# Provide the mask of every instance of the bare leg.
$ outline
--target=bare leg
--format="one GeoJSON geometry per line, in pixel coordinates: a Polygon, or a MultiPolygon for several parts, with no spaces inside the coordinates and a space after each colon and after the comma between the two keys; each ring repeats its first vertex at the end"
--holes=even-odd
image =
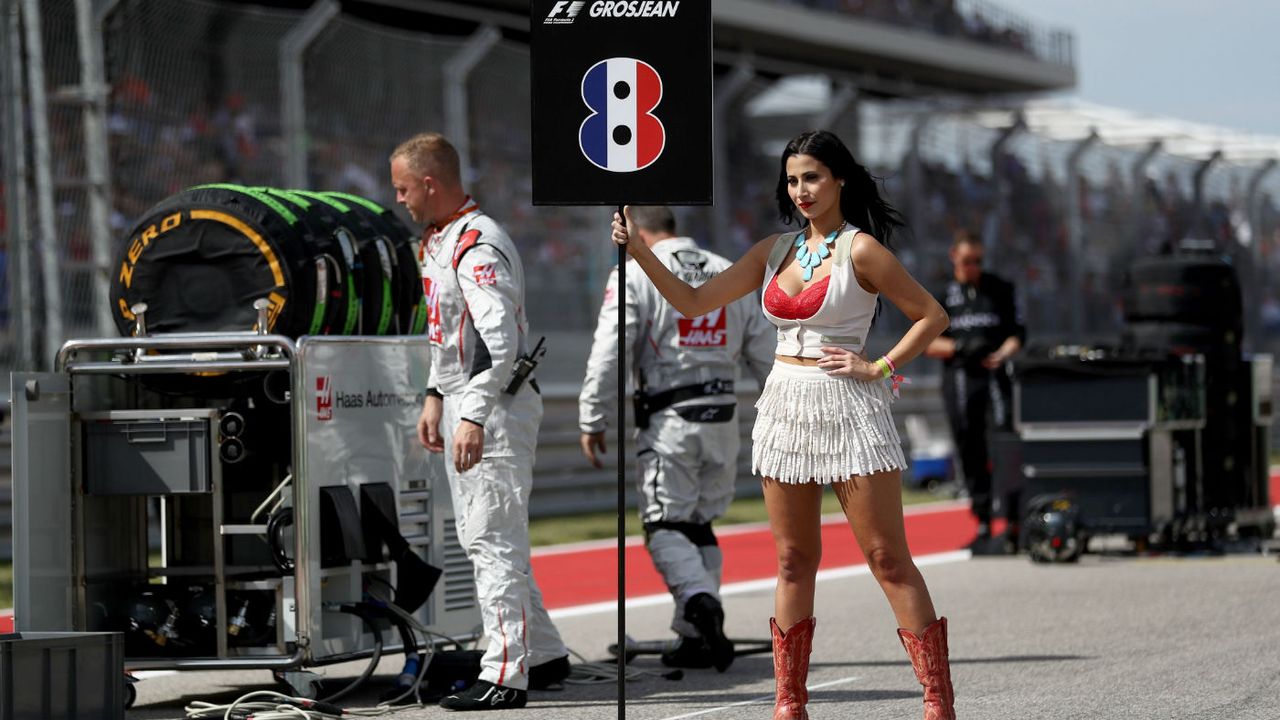
{"type": "Polygon", "coordinates": [[[885,594],[900,627],[919,633],[937,619],[927,587],[910,554],[906,539],[901,498],[901,472],[896,470],[867,476],[856,476],[847,481],[833,484],[836,494],[872,572],[885,594]]]}
{"type": "Polygon", "coordinates": [[[762,481],[764,496],[776,549],[778,573],[775,600],[775,615],[777,624],[784,632],[794,624],[813,615],[815,580],[821,554],[820,524],[822,485],[814,483],[782,483],[765,477],[762,481]]]}

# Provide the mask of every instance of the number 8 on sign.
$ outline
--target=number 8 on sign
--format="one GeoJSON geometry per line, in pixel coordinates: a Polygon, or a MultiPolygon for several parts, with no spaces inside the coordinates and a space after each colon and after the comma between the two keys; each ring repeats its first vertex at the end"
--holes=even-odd
{"type": "Polygon", "coordinates": [[[660,120],[650,112],[661,102],[663,88],[661,78],[653,67],[642,61],[630,58],[610,58],[596,63],[583,76],[581,89],[583,101],[593,112],[582,123],[579,134],[580,147],[585,157],[596,166],[610,172],[632,172],[645,168],[658,159],[665,146],[665,129],[660,120]]]}

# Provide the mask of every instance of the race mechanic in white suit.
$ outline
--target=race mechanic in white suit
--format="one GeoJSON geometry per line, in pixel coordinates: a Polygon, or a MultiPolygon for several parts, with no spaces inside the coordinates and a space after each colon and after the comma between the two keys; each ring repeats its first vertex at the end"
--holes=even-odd
{"type": "Polygon", "coordinates": [[[528,373],[529,343],[524,309],[525,283],[521,262],[511,238],[462,190],[457,152],[442,135],[427,132],[407,140],[391,154],[391,176],[398,202],[408,210],[414,221],[426,225],[421,254],[422,275],[429,313],[430,367],[427,395],[418,425],[419,440],[430,451],[444,454],[458,534],[473,567],[487,645],[478,682],[465,691],[443,698],[440,706],[454,710],[482,710],[524,707],[528,688],[540,689],[569,675],[568,652],[543,605],[541,593],[532,575],[528,531],[528,506],[537,434],[543,411],[536,381],[528,373]]]}
{"type": "MultiPolygon", "coordinates": [[[[740,441],[734,387],[741,360],[762,385],[775,360],[776,332],[749,297],[697,318],[683,318],[657,291],[644,274],[629,259],[626,294],[626,362],[636,394],[634,399],[641,512],[649,554],[676,602],[672,628],[681,639],[678,646],[661,657],[666,665],[678,667],[713,667],[723,672],[733,662],[734,648],[723,632],[723,610],[719,596],[722,556],[710,523],[724,514],[733,498],[740,441]]],[[[616,412],[617,380],[617,269],[608,280],[579,402],[582,452],[595,467],[602,466],[596,452],[605,453],[604,430],[616,412]]],[[[668,207],[633,207],[631,215],[640,237],[667,266],[687,283],[698,285],[731,265],[730,261],[700,248],[690,237],[676,237],[676,220],[668,207]]]]}

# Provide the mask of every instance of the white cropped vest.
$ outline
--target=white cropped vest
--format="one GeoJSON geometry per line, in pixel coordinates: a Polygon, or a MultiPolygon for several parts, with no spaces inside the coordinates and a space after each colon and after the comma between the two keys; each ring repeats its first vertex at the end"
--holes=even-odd
{"type": "Polygon", "coordinates": [[[836,239],[830,279],[820,307],[809,318],[789,319],[779,317],[770,312],[766,301],[769,285],[773,283],[779,267],[787,256],[799,233],[786,233],[779,237],[768,259],[761,301],[765,315],[778,329],[776,354],[782,356],[817,358],[824,356],[821,347],[830,346],[861,352],[876,309],[877,294],[867,292],[857,281],[850,255],[852,240],[860,230],[852,227],[836,239]]]}

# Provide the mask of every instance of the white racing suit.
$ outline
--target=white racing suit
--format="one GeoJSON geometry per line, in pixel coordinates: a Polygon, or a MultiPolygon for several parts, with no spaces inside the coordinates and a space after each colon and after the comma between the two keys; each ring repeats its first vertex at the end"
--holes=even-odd
{"type": "Polygon", "coordinates": [[[443,394],[443,417],[440,429],[445,448],[445,464],[459,538],[472,564],[487,643],[480,678],[506,687],[526,689],[530,667],[568,654],[543,605],[541,593],[532,576],[528,530],[528,506],[537,434],[543,410],[533,378],[525,381],[514,395],[505,393],[517,356],[528,351],[527,325],[524,309],[525,284],[522,266],[514,245],[500,226],[476,208],[453,221],[439,232],[424,240],[422,274],[427,305],[431,359],[428,389],[443,394]],[[464,418],[484,426],[483,460],[463,474],[456,472],[451,450],[454,433],[464,418]]]}
{"type": "MultiPolygon", "coordinates": [[[[652,412],[647,428],[637,428],[636,439],[641,509],[649,554],[676,602],[672,630],[684,637],[696,638],[700,634],[684,616],[685,603],[696,594],[706,592],[719,599],[722,557],[710,524],[727,510],[734,493],[740,439],[733,385],[742,359],[762,386],[774,360],[775,330],[765,319],[753,295],[697,318],[687,319],[669,305],[634,262],[628,261],[626,280],[626,364],[634,388],[668,406],[652,412]]],[[[585,433],[602,432],[616,413],[617,358],[617,269],[609,277],[579,401],[580,430],[585,433]]],[[[680,237],[657,242],[652,250],[674,273],[690,285],[698,285],[730,266],[728,260],[699,248],[691,238],[680,237]]]]}

